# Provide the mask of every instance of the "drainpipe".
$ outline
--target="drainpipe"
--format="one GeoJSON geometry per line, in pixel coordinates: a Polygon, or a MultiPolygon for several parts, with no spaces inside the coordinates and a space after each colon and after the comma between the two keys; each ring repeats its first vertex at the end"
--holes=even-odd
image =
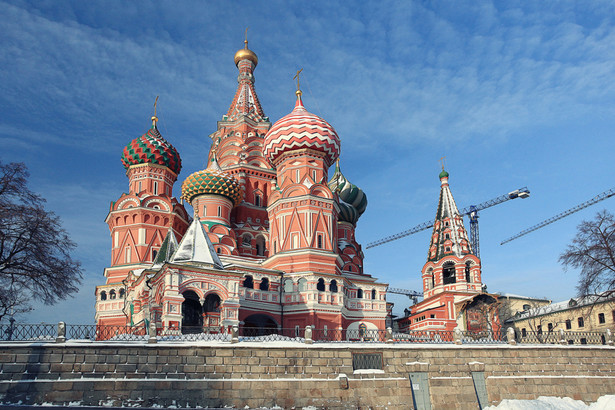
{"type": "Polygon", "coordinates": [[[284,313],[283,293],[284,283],[284,273],[283,271],[280,280],[280,290],[279,294],[280,304],[281,313],[280,317],[281,321],[280,325],[281,329],[284,329],[284,319],[283,321],[284,313]]]}

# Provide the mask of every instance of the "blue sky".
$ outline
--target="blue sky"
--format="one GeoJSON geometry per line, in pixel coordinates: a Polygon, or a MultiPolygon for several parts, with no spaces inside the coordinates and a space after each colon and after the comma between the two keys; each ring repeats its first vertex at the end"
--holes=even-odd
{"type": "MultiPolygon", "coordinates": [[[[503,246],[499,243],[519,231],[610,188],[615,122],[615,3],[604,1],[582,2],[385,1],[375,2],[176,2],[115,1],[0,2],[0,141],[2,162],[23,161],[30,167],[32,188],[48,199],[48,208],[60,215],[67,230],[79,246],[74,256],[82,261],[86,274],[80,294],[51,308],[39,307],[22,321],[91,323],[94,316],[94,285],[104,283],[102,273],[110,258],[110,237],[104,220],[111,202],[129,188],[119,157],[124,146],[149,128],[154,98],[158,95],[159,130],[180,152],[184,166],[174,193],[188,174],[203,168],[216,122],[226,113],[236,88],[235,51],[242,47],[245,27],[249,27],[250,48],[257,53],[256,88],[266,114],[274,121],[293,109],[296,69],[303,68],[302,86],[306,108],[334,125],[342,140],[341,167],[347,177],[367,192],[369,204],[357,227],[357,239],[364,244],[434,218],[438,198],[440,157],[445,156],[452,190],[459,208],[479,203],[526,185],[531,191],[531,199],[511,201],[481,212],[480,229],[483,280],[489,290],[562,300],[575,295],[577,272],[564,272],[557,260],[580,222],[613,205],[613,198],[503,246]]],[[[421,290],[420,271],[426,260],[429,231],[364,251],[366,271],[395,287],[421,290]]],[[[392,297],[398,312],[408,305],[407,297],[392,297]]]]}

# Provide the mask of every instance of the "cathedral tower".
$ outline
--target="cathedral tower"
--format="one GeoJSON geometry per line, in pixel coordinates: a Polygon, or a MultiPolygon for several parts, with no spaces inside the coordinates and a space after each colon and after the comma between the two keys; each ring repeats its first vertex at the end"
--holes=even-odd
{"type": "Polygon", "coordinates": [[[111,203],[109,213],[105,221],[109,226],[112,242],[110,267],[105,269],[106,285],[97,287],[96,320],[103,324],[125,324],[124,306],[121,300],[125,294],[125,286],[122,282],[132,270],[142,269],[152,264],[156,258],[165,238],[169,232],[177,238],[181,238],[188,227],[189,218],[183,206],[172,196],[173,186],[181,169],[181,159],[176,149],[163,138],[157,128],[158,117],[153,116],[151,128],[143,135],[133,140],[124,148],[121,160],[125,168],[129,183],[129,192],[122,194],[118,200],[111,203]]]}
{"type": "Polygon", "coordinates": [[[337,254],[337,226],[339,210],[332,191],[327,184],[328,170],[338,157],[340,150],[340,140],[333,127],[324,120],[306,110],[301,99],[301,91],[297,91],[297,99],[293,111],[275,123],[266,135],[264,155],[276,170],[276,185],[271,195],[268,209],[270,228],[270,256],[267,263],[287,272],[319,272],[331,274],[341,273],[341,261],[337,254]]]}

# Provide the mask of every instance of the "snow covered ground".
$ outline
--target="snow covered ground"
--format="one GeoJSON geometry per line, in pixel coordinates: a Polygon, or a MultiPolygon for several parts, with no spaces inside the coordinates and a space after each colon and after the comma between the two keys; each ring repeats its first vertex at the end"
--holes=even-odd
{"type": "Polygon", "coordinates": [[[570,398],[550,397],[542,396],[535,400],[513,400],[505,399],[497,406],[489,406],[483,410],[572,410],[611,410],[615,409],[615,395],[607,395],[599,398],[597,402],[587,405],[583,402],[578,400],[574,400],[570,398]]]}

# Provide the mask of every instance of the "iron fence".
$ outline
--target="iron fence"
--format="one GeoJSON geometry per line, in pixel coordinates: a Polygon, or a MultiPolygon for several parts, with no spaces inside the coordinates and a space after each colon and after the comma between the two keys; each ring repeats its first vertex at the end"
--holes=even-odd
{"type": "MultiPolygon", "coordinates": [[[[59,336],[57,324],[25,324],[9,323],[0,325],[0,341],[8,342],[15,341],[49,341],[64,340],[62,336],[67,340],[114,341],[122,342],[167,341],[212,341],[228,343],[253,341],[260,342],[275,342],[284,341],[324,343],[358,342],[365,343],[430,344],[501,344],[509,342],[505,330],[497,331],[470,332],[413,330],[406,332],[390,332],[385,330],[367,329],[322,329],[299,327],[290,328],[240,327],[236,335],[227,327],[207,327],[157,328],[155,337],[150,337],[148,329],[142,324],[138,326],[92,325],[66,325],[59,336]]],[[[600,345],[613,344],[613,337],[607,332],[550,331],[546,332],[536,331],[514,330],[514,340],[519,344],[545,344],[600,345]]]]}
{"type": "Polygon", "coordinates": [[[8,324],[0,324],[0,340],[5,341],[52,341],[56,339],[57,335],[57,325],[47,324],[18,324],[13,322],[8,324]]]}
{"type": "Polygon", "coordinates": [[[535,331],[515,330],[515,340],[520,344],[558,344],[581,345],[606,345],[608,342],[606,332],[589,332],[567,331],[535,331]]]}

